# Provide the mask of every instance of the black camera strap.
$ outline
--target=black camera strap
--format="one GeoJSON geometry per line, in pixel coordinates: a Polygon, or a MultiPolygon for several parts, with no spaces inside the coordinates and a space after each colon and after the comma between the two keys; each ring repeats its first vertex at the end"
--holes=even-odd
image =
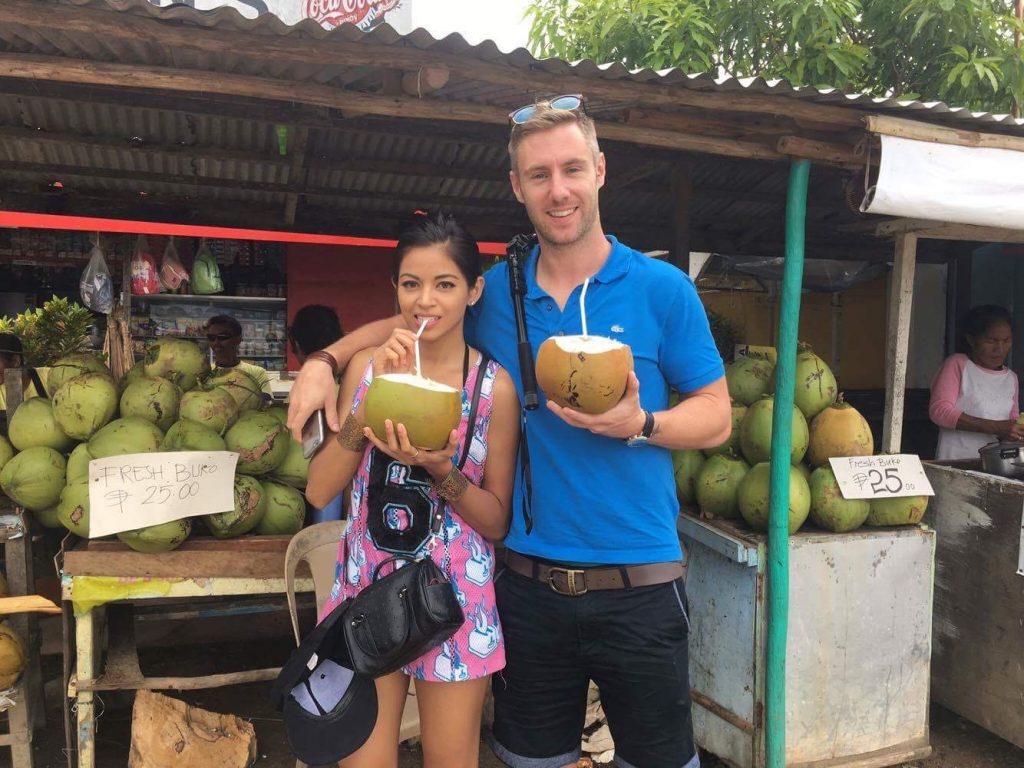
{"type": "Polygon", "coordinates": [[[516,329],[520,374],[524,395],[521,411],[521,427],[518,447],[520,476],[523,489],[521,509],[527,534],[531,534],[533,527],[532,504],[533,491],[528,442],[526,412],[538,408],[539,401],[533,355],[526,328],[525,308],[526,281],[522,265],[537,243],[536,235],[516,235],[506,246],[509,269],[509,279],[516,329]]]}

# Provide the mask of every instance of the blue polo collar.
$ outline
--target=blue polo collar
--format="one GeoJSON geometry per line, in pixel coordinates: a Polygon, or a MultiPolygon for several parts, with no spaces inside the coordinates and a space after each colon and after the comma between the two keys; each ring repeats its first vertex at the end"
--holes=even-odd
{"type": "MultiPolygon", "coordinates": [[[[611,250],[605,263],[592,280],[599,283],[610,283],[622,278],[628,273],[632,257],[632,251],[621,244],[614,236],[606,235],[606,238],[611,245],[611,250]]],[[[524,271],[527,284],[527,292],[526,297],[530,299],[539,299],[549,297],[537,284],[536,274],[540,251],[540,246],[536,245],[527,260],[524,271]]]]}

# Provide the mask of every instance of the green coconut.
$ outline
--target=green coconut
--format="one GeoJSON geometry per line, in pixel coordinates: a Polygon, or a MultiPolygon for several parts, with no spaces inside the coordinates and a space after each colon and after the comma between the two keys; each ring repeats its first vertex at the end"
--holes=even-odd
{"type": "Polygon", "coordinates": [[[293,535],[302,529],[305,518],[306,506],[304,496],[295,488],[268,480],[262,480],[261,484],[265,493],[266,503],[265,511],[255,530],[259,535],[293,535]]]}
{"type": "MultiPolygon", "coordinates": [[[[752,467],[739,484],[737,495],[737,501],[740,514],[750,527],[760,531],[767,531],[769,522],[769,510],[770,462],[762,462],[752,467]]],[[[789,466],[789,495],[788,528],[790,534],[795,533],[807,519],[810,509],[810,490],[802,474],[795,467],[789,466]]]]}
{"type": "Polygon", "coordinates": [[[226,389],[215,387],[208,390],[198,389],[185,393],[180,400],[179,411],[179,417],[200,423],[221,435],[236,421],[239,412],[238,407],[234,399],[226,389]]]}
{"type": "Polygon", "coordinates": [[[288,412],[287,408],[280,406],[272,406],[263,411],[278,419],[282,424],[286,424],[288,412]]]}
{"type": "Polygon", "coordinates": [[[796,357],[794,403],[809,421],[824,409],[836,401],[838,390],[835,377],[829,366],[806,346],[796,357]]]}
{"type": "Polygon", "coordinates": [[[672,450],[672,455],[677,498],[683,505],[693,505],[696,500],[696,480],[699,472],[705,461],[705,457],[702,451],[694,449],[672,450]]]}
{"type": "Polygon", "coordinates": [[[126,387],[120,399],[120,413],[121,417],[134,416],[143,418],[157,425],[162,431],[166,431],[177,419],[181,392],[169,380],[158,377],[142,376],[126,387]]]}
{"type": "Polygon", "coordinates": [[[89,538],[90,503],[89,498],[89,483],[79,483],[64,487],[60,494],[57,510],[58,519],[65,528],[83,538],[89,538]]]}
{"type": "Polygon", "coordinates": [[[15,450],[7,438],[0,434],[0,469],[14,456],[15,450]]]}
{"type": "Polygon", "coordinates": [[[258,526],[266,510],[266,493],[257,478],[239,474],[234,479],[234,509],[225,512],[205,515],[203,519],[210,533],[217,538],[232,538],[250,532],[258,526]]]}
{"type": "Polygon", "coordinates": [[[768,360],[756,357],[743,356],[736,359],[726,367],[726,380],[730,397],[735,401],[748,406],[754,403],[761,397],[771,391],[773,385],[774,371],[774,365],[768,360]]]}
{"type": "MultiPolygon", "coordinates": [[[[744,458],[752,465],[770,460],[774,399],[766,395],[749,407],[741,422],[739,443],[744,458]]],[[[807,451],[808,441],[808,426],[803,414],[798,408],[793,408],[792,421],[791,464],[800,463],[807,451]]]]}
{"type": "Polygon", "coordinates": [[[252,376],[237,368],[215,368],[203,381],[201,386],[205,389],[222,388],[232,396],[240,412],[257,409],[263,404],[263,393],[259,384],[252,376]]]}
{"type": "Polygon", "coordinates": [[[67,435],[56,421],[50,400],[42,397],[33,397],[24,401],[14,412],[9,424],[8,435],[13,446],[19,450],[24,450],[31,447],[44,446],[60,451],[65,451],[74,444],[74,440],[67,435]]]}
{"type": "Polygon", "coordinates": [[[89,441],[89,453],[95,460],[117,455],[154,452],[159,450],[164,437],[162,432],[155,424],[141,417],[131,416],[114,420],[98,431],[89,441]]]}
{"type": "Polygon", "coordinates": [[[17,504],[33,511],[46,509],[56,504],[59,498],[65,482],[66,462],[63,456],[54,449],[44,446],[36,446],[17,453],[0,470],[0,489],[17,504]]]}
{"type": "Polygon", "coordinates": [[[750,468],[745,460],[722,454],[710,457],[703,465],[697,475],[695,491],[697,504],[703,514],[721,518],[739,518],[737,498],[739,484],[750,468]]]}
{"type": "Polygon", "coordinates": [[[118,407],[117,388],[109,374],[97,373],[86,373],[68,380],[53,393],[53,411],[56,421],[67,435],[77,440],[87,440],[114,417],[118,407]]]}
{"type": "Polygon", "coordinates": [[[310,460],[304,457],[301,444],[293,440],[288,440],[288,450],[283,461],[279,464],[273,472],[273,480],[282,482],[296,488],[303,488],[307,485],[310,460]]]}
{"type": "Polygon", "coordinates": [[[380,440],[387,440],[385,421],[390,419],[395,426],[402,423],[407,431],[409,442],[415,447],[431,450],[440,450],[447,445],[450,432],[458,426],[462,413],[461,393],[450,387],[412,374],[386,374],[374,377],[369,387],[364,402],[364,412],[366,424],[380,440]]]}
{"type": "Polygon", "coordinates": [[[186,392],[194,388],[197,380],[209,370],[207,358],[199,346],[194,341],[172,338],[161,338],[147,346],[143,360],[145,375],[166,378],[186,392]]]}
{"type": "Polygon", "coordinates": [[[226,449],[224,438],[214,430],[201,423],[187,419],[181,419],[173,424],[165,435],[160,449],[164,451],[222,451],[226,449]]]}
{"type": "Polygon", "coordinates": [[[238,452],[239,456],[237,470],[245,474],[262,475],[274,471],[283,461],[287,454],[291,437],[286,427],[271,415],[257,411],[245,411],[225,435],[226,450],[238,452]]]}
{"type": "Polygon", "coordinates": [[[117,384],[119,395],[123,394],[124,390],[133,383],[145,377],[145,364],[144,360],[140,360],[133,365],[124,375],[117,384]]]}
{"type": "Polygon", "coordinates": [[[868,499],[847,499],[843,497],[833,471],[828,465],[815,469],[810,478],[811,507],[810,518],[815,525],[837,533],[852,531],[860,527],[865,521],[870,511],[870,505],[868,499]]]}
{"type": "Polygon", "coordinates": [[[705,456],[709,457],[717,455],[726,455],[736,457],[740,456],[739,436],[740,432],[739,428],[743,418],[747,410],[747,406],[734,401],[731,407],[731,432],[729,438],[724,442],[718,446],[703,450],[705,456]]]}
{"type": "Polygon", "coordinates": [[[69,380],[83,374],[90,373],[101,373],[109,377],[111,372],[101,357],[93,353],[82,352],[65,355],[51,365],[47,374],[46,387],[48,392],[52,395],[69,380]]]}
{"type": "Polygon", "coordinates": [[[55,505],[45,509],[32,511],[32,515],[39,524],[43,527],[53,529],[57,529],[62,527],[58,513],[59,506],[55,505]]]}
{"type": "Polygon", "coordinates": [[[81,443],[73,450],[67,460],[66,475],[66,482],[69,484],[88,482],[89,476],[89,463],[93,458],[89,451],[87,443],[81,443]]]}
{"type": "Polygon", "coordinates": [[[928,504],[928,496],[913,496],[909,497],[883,498],[870,499],[870,511],[864,523],[870,526],[882,526],[915,525],[919,524],[923,518],[928,504]]]}
{"type": "Polygon", "coordinates": [[[148,554],[172,551],[181,545],[188,537],[193,526],[188,518],[179,520],[158,524],[116,534],[118,539],[135,551],[148,554]]]}

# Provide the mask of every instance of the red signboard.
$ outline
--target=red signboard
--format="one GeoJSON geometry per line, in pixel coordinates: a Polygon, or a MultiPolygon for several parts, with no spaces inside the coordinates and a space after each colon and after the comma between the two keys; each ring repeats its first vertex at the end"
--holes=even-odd
{"type": "Polygon", "coordinates": [[[306,15],[324,26],[335,27],[345,23],[349,23],[357,26],[365,31],[382,22],[385,14],[399,4],[400,0],[306,0],[306,15]]]}

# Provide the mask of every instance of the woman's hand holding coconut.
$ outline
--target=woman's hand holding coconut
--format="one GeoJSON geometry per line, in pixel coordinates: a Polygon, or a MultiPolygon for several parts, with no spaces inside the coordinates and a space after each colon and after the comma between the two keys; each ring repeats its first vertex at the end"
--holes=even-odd
{"type": "Polygon", "coordinates": [[[407,430],[403,424],[396,425],[388,418],[385,422],[386,440],[379,439],[369,427],[364,428],[364,433],[373,445],[384,453],[404,464],[422,466],[434,479],[441,480],[452,471],[453,461],[458,445],[458,433],[454,429],[449,433],[447,445],[437,451],[415,447],[410,443],[407,430]]]}

